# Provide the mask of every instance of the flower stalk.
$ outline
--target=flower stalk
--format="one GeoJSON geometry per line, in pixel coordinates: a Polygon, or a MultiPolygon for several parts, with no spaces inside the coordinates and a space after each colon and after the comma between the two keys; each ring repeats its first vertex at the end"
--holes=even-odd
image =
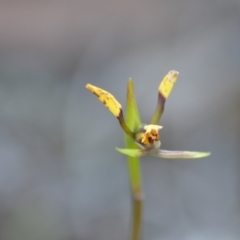
{"type": "Polygon", "coordinates": [[[211,154],[208,152],[174,151],[165,150],[161,149],[161,141],[159,132],[162,128],[162,126],[156,125],[159,121],[163,113],[166,100],[169,96],[177,80],[179,73],[176,71],[172,70],[164,77],[158,88],[158,99],[155,111],[149,125],[143,124],[141,122],[135,98],[134,87],[132,79],[129,79],[127,87],[126,118],[126,122],[125,120],[121,104],[117,101],[113,95],[101,88],[88,84],[85,87],[96,96],[118,120],[121,127],[125,134],[125,139],[126,149],[116,148],[116,150],[123,154],[127,155],[130,184],[132,196],[132,227],[130,237],[131,240],[141,240],[142,207],[143,197],[142,191],[140,162],[139,158],[148,155],[159,158],[172,159],[193,159],[206,157],[211,154]]]}
{"type": "MultiPolygon", "coordinates": [[[[140,240],[141,236],[142,209],[143,195],[142,193],[141,178],[140,159],[135,156],[128,156],[128,167],[132,198],[132,226],[130,236],[130,240],[140,240]]],[[[136,132],[140,128],[141,122],[135,98],[133,81],[129,78],[127,89],[126,115],[126,123],[129,127],[132,132],[136,132]]],[[[129,135],[125,134],[125,141],[126,147],[132,149],[139,148],[134,140],[129,135]]]]}

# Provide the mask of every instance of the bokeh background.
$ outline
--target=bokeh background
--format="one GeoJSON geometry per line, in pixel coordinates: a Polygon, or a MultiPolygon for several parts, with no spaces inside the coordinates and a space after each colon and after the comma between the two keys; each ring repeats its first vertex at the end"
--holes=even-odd
{"type": "Polygon", "coordinates": [[[142,119],[146,124],[153,114],[157,98],[157,88],[163,76],[171,69],[180,71],[179,79],[167,103],[161,122],[164,128],[161,132],[163,149],[212,151],[211,157],[195,161],[165,160],[146,157],[142,159],[143,186],[145,194],[144,211],[143,240],[236,240],[240,239],[240,90],[240,0],[221,0],[201,1],[178,0],[118,1],[102,0],[36,1],[12,0],[0,2],[0,240],[128,240],[131,206],[126,159],[114,150],[115,146],[124,147],[123,134],[116,119],[84,88],[87,82],[111,91],[124,107],[128,77],[134,78],[136,94],[142,119]]]}

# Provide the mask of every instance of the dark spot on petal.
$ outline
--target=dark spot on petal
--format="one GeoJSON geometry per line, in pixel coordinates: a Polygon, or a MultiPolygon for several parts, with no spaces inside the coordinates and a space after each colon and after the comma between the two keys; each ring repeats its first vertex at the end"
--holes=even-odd
{"type": "Polygon", "coordinates": [[[95,96],[99,97],[99,96],[96,92],[92,92],[95,96]]]}

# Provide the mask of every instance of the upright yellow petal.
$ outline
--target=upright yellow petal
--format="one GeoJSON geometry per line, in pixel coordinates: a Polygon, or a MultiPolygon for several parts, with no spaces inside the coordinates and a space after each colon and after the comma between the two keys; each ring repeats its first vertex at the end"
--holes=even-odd
{"type": "Polygon", "coordinates": [[[94,86],[90,84],[88,84],[87,83],[86,88],[90,91],[95,95],[96,95],[99,100],[104,104],[115,117],[119,117],[120,113],[122,109],[122,108],[121,104],[117,101],[113,95],[106,91],[98,87],[94,86]]]}
{"type": "Polygon", "coordinates": [[[164,110],[165,102],[166,100],[169,96],[177,80],[179,74],[177,71],[173,70],[171,71],[168,72],[168,73],[163,79],[159,86],[158,91],[158,101],[157,106],[155,110],[154,114],[150,123],[153,124],[157,124],[164,110]]]}
{"type": "Polygon", "coordinates": [[[159,87],[159,91],[164,97],[166,99],[168,98],[173,88],[175,83],[176,83],[176,82],[179,74],[180,73],[174,70],[170,71],[168,73],[163,79],[159,87]]]}
{"type": "Polygon", "coordinates": [[[135,133],[130,130],[126,124],[124,118],[121,104],[117,101],[113,95],[103,89],[100,88],[92,85],[91,84],[87,84],[86,87],[89,91],[93,93],[105,106],[107,108],[108,108],[111,113],[118,119],[121,126],[125,133],[132,138],[135,138],[135,133]]]}

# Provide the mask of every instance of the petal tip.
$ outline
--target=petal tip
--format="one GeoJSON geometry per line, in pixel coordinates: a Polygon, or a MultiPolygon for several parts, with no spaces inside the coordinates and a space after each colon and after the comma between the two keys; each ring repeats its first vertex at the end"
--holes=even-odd
{"type": "Polygon", "coordinates": [[[87,83],[85,87],[88,89],[91,87],[91,84],[87,83]]]}

